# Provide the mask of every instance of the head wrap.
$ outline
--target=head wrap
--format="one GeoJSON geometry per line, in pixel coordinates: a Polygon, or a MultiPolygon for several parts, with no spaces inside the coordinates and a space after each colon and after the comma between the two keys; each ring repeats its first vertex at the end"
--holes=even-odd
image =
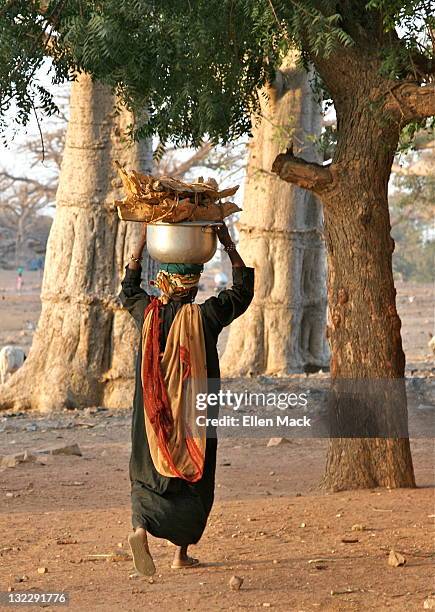
{"type": "Polygon", "coordinates": [[[203,264],[195,264],[173,263],[160,263],[160,269],[167,272],[171,274],[186,275],[194,275],[201,274],[204,268],[203,264]]]}
{"type": "Polygon", "coordinates": [[[162,293],[160,301],[165,304],[172,298],[181,298],[188,295],[191,289],[198,286],[203,266],[199,264],[161,264],[161,268],[158,273],[155,280],[150,283],[159,288],[162,293]]]}

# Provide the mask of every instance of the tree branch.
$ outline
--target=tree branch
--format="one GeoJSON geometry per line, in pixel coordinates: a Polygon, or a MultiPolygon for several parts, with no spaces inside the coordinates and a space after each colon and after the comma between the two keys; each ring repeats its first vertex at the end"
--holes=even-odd
{"type": "Polygon", "coordinates": [[[392,173],[403,176],[410,177],[429,177],[433,176],[433,159],[429,158],[426,159],[422,158],[418,159],[415,163],[405,166],[401,166],[398,164],[393,164],[392,169],[392,173]]]}
{"type": "Polygon", "coordinates": [[[328,166],[322,166],[316,163],[308,162],[300,158],[295,157],[290,149],[285,153],[277,156],[272,166],[272,171],[276,174],[283,180],[297,185],[303,188],[319,194],[332,184],[333,178],[328,166]]]}
{"type": "Polygon", "coordinates": [[[16,182],[20,182],[27,183],[41,189],[46,189],[46,186],[38,180],[23,176],[16,176],[11,174],[5,170],[0,170],[0,177],[16,182]]]}
{"type": "Polygon", "coordinates": [[[205,143],[192,155],[186,161],[181,163],[176,167],[174,175],[175,178],[182,177],[192,168],[198,165],[208,154],[211,150],[212,146],[210,142],[205,143]]]}
{"type": "Polygon", "coordinates": [[[435,115],[435,85],[431,83],[425,86],[421,86],[414,82],[405,82],[390,90],[388,99],[384,108],[400,115],[400,122],[403,125],[412,121],[426,118],[435,115]]]}

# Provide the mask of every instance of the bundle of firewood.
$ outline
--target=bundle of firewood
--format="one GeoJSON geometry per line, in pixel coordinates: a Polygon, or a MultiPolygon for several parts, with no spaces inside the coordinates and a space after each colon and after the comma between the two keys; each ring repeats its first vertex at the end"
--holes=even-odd
{"type": "Polygon", "coordinates": [[[118,170],[126,195],[122,201],[115,201],[119,217],[124,220],[139,221],[147,223],[161,221],[173,223],[185,221],[220,221],[241,209],[233,202],[222,202],[222,198],[228,198],[236,193],[238,186],[219,191],[217,182],[213,179],[203,180],[201,176],[196,182],[188,183],[169,177],[156,177],[139,173],[133,170],[128,172],[116,161],[118,170]]]}

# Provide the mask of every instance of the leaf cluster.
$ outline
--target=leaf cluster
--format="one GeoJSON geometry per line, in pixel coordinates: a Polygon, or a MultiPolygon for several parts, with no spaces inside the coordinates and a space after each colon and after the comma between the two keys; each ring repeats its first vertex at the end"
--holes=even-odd
{"type": "MultiPolygon", "coordinates": [[[[53,84],[73,79],[83,70],[110,87],[135,114],[135,124],[130,127],[132,137],[139,138],[157,134],[162,144],[170,140],[178,144],[199,146],[204,138],[225,143],[251,133],[251,116],[259,111],[258,90],[273,80],[276,70],[291,47],[299,49],[306,67],[318,58],[334,66],[334,55],[339,49],[352,48],[355,54],[376,53],[383,60],[382,69],[388,78],[401,78],[412,75],[424,80],[422,62],[430,60],[432,18],[428,1],[370,0],[367,4],[351,0],[193,0],[30,0],[1,0],[0,5],[0,133],[6,130],[8,113],[15,108],[15,122],[24,126],[33,112],[52,115],[56,110],[50,90],[36,81],[37,72],[48,55],[53,84]]],[[[322,88],[322,73],[313,81],[322,88]]]]}

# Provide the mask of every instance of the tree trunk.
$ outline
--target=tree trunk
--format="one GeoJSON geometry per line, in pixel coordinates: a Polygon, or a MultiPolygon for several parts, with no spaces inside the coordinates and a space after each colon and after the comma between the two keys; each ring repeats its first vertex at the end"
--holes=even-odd
{"type": "Polygon", "coordinates": [[[370,56],[367,62],[350,50],[343,61],[339,52],[335,63],[319,61],[318,69],[333,95],[337,114],[338,141],[332,162],[328,167],[313,163],[307,163],[289,152],[276,157],[272,169],[280,178],[314,191],[323,200],[328,264],[328,336],[331,348],[330,439],[324,485],[334,490],[382,486],[393,487],[414,487],[415,482],[408,435],[406,393],[404,377],[405,361],[400,334],[401,322],[396,309],[396,295],[392,271],[392,253],[395,245],[391,237],[387,192],[390,172],[400,133],[403,117],[382,106],[386,89],[378,67],[370,56]]]}
{"type": "Polygon", "coordinates": [[[342,111],[338,119],[348,128],[343,130],[337,153],[335,187],[324,196],[325,226],[328,260],[328,335],[331,347],[331,373],[333,384],[330,400],[331,434],[324,485],[334,490],[374,487],[413,487],[415,483],[408,436],[406,394],[404,379],[405,358],[400,334],[401,322],[396,309],[396,294],[392,271],[392,253],[395,245],[391,237],[387,192],[390,170],[397,144],[398,132],[392,129],[390,134],[366,105],[367,96],[362,95],[351,108],[342,111]]]}
{"type": "Polygon", "coordinates": [[[232,324],[226,349],[222,362],[222,371],[226,376],[269,374],[284,375],[292,371],[299,371],[308,364],[326,366],[328,361],[328,349],[325,335],[326,317],[326,278],[324,244],[322,236],[322,206],[314,194],[299,187],[280,180],[270,172],[274,158],[292,139],[304,159],[311,161],[318,159],[309,138],[320,133],[321,125],[320,109],[314,98],[305,72],[295,69],[294,60],[290,57],[279,73],[268,103],[263,99],[262,120],[256,128],[251,142],[245,189],[244,208],[237,226],[240,233],[240,251],[247,264],[255,267],[256,285],[255,295],[248,314],[232,324]]]}
{"type": "MultiPolygon", "coordinates": [[[[42,310],[29,355],[23,366],[1,390],[0,407],[30,408],[46,411],[56,408],[100,405],[114,407],[127,405],[133,392],[134,360],[138,339],[138,333],[126,312],[122,311],[117,299],[121,279],[134,242],[140,230],[140,225],[119,220],[111,202],[120,196],[113,163],[116,159],[130,167],[151,171],[152,151],[150,142],[135,143],[127,146],[122,137],[122,131],[131,121],[131,116],[125,110],[118,114],[114,111],[115,100],[107,88],[83,74],[71,87],[71,110],[57,196],[56,214],[49,236],[41,296],[42,310]]],[[[144,269],[151,265],[145,254],[144,269]]]]}

